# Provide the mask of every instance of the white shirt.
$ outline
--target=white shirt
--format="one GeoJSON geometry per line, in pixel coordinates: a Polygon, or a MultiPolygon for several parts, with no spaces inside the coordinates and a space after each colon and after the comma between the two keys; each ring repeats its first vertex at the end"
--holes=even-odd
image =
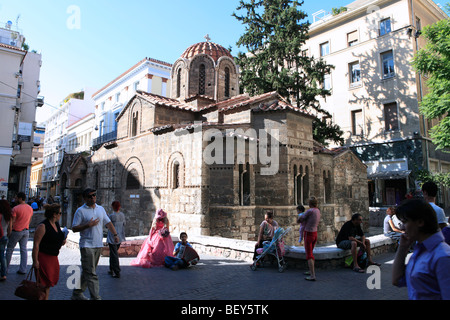
{"type": "Polygon", "coordinates": [[[447,223],[444,210],[440,207],[435,204],[436,203],[430,202],[429,203],[433,208],[435,211],[437,216],[438,224],[445,223],[447,223]]]}
{"type": "Polygon", "coordinates": [[[99,205],[95,204],[94,208],[89,207],[85,204],[76,210],[72,226],[77,226],[81,225],[86,224],[92,219],[94,220],[98,219],[100,220],[98,224],[94,226],[81,231],[80,230],[80,235],[79,248],[99,248],[103,247],[103,226],[109,223],[110,221],[103,207],[99,205]]]}

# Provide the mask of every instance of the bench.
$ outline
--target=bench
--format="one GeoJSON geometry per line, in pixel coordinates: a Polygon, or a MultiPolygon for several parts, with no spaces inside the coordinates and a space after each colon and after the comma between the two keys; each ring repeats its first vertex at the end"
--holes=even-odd
{"type": "MultiPolygon", "coordinates": [[[[351,255],[351,250],[344,250],[337,247],[335,243],[331,245],[323,246],[316,246],[313,251],[314,256],[315,260],[324,260],[344,258],[351,255]]],[[[379,255],[379,250],[374,250],[377,248],[381,248],[387,246],[395,245],[395,241],[388,237],[384,235],[375,235],[366,238],[370,240],[372,252],[377,252],[379,255]]],[[[286,246],[286,256],[292,258],[305,260],[306,258],[305,248],[296,246],[286,246]]]]}
{"type": "MultiPolygon", "coordinates": [[[[255,245],[254,241],[241,240],[210,236],[192,235],[187,239],[195,249],[201,254],[209,255],[244,261],[252,262],[255,245]]],[[[351,250],[343,250],[332,244],[333,245],[316,246],[313,251],[315,259],[315,264],[317,268],[323,268],[343,266],[345,258],[351,254],[351,250]]],[[[285,258],[288,263],[289,267],[300,268],[307,268],[307,264],[305,250],[303,246],[285,246],[285,258]]],[[[373,256],[387,252],[393,252],[395,249],[396,242],[390,238],[381,234],[367,237],[371,243],[371,247],[373,256]]],[[[127,237],[127,241],[122,243],[120,256],[125,257],[133,257],[137,255],[142,243],[148,236],[138,236],[136,237],[127,237]]],[[[78,248],[79,233],[74,233],[70,231],[68,237],[67,245],[73,248],[78,248]]],[[[104,238],[104,247],[102,251],[102,255],[109,256],[109,249],[104,238]]],[[[178,242],[178,237],[172,237],[174,243],[178,242]]]]}

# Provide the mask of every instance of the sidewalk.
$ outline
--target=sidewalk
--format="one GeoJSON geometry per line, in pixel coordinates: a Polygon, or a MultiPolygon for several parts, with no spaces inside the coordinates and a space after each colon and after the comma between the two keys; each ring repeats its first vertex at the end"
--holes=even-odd
{"type": "MultiPolygon", "coordinates": [[[[122,271],[120,280],[108,276],[109,262],[107,257],[101,257],[97,272],[100,283],[100,293],[103,300],[238,300],[246,301],[251,300],[407,300],[407,289],[394,287],[391,283],[391,273],[394,253],[387,253],[375,257],[375,261],[382,263],[379,273],[370,273],[358,274],[347,268],[338,268],[331,270],[317,270],[317,282],[304,281],[303,270],[288,268],[282,273],[278,273],[278,268],[269,266],[252,271],[248,262],[239,261],[202,255],[198,265],[186,270],[173,271],[163,267],[148,269],[129,266],[132,258],[120,258],[122,271]],[[379,274],[380,289],[369,289],[367,285],[374,282],[379,274]]],[[[75,272],[80,271],[80,256],[78,250],[62,247],[59,257],[60,265],[60,279],[58,285],[50,289],[50,300],[70,300],[72,290],[68,288],[72,285],[75,272]]],[[[26,276],[17,274],[19,260],[19,250],[18,245],[14,252],[6,282],[0,282],[0,300],[22,300],[14,295],[15,288],[26,276]]],[[[29,260],[27,265],[31,266],[32,239],[28,243],[29,260]]],[[[84,294],[89,297],[88,290],[84,294]]]]}

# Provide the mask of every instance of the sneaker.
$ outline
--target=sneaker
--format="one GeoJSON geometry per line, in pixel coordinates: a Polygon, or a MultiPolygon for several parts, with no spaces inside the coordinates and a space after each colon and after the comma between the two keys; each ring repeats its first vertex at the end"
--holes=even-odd
{"type": "Polygon", "coordinates": [[[85,294],[80,293],[82,294],[72,294],[71,299],[72,300],[90,300],[85,296],[83,295],[85,294]]]}

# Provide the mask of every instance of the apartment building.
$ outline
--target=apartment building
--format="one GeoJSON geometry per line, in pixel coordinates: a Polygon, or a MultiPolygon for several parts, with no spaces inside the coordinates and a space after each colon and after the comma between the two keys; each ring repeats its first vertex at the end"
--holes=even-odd
{"type": "Polygon", "coordinates": [[[4,196],[11,200],[17,192],[22,191],[28,194],[30,184],[31,164],[35,123],[36,108],[43,105],[43,97],[39,97],[40,87],[40,70],[42,62],[40,54],[23,50],[22,46],[24,39],[22,32],[9,21],[5,23],[0,22],[0,37],[0,108],[1,112],[0,123],[0,196],[4,196]]]}
{"type": "MultiPolygon", "coordinates": [[[[419,112],[419,102],[426,92],[423,78],[413,70],[410,62],[417,50],[424,46],[425,41],[420,32],[423,27],[448,17],[438,5],[430,0],[357,0],[348,5],[338,15],[327,14],[323,11],[314,15],[310,31],[310,38],[305,45],[305,54],[323,58],[328,63],[336,67],[324,78],[323,85],[333,93],[324,99],[320,99],[321,106],[332,114],[331,121],[340,125],[344,132],[345,145],[353,150],[368,167],[370,206],[385,206],[398,204],[410,190],[417,188],[416,173],[418,169],[427,169],[434,172],[450,172],[450,155],[436,150],[427,133],[431,124],[419,112]]],[[[438,202],[445,207],[450,206],[450,192],[442,187],[438,202]]]]}
{"type": "Polygon", "coordinates": [[[97,149],[102,145],[116,139],[117,135],[117,123],[116,119],[124,107],[135,94],[137,90],[155,94],[165,97],[169,95],[171,69],[172,64],[150,58],[144,58],[129,69],[103,87],[92,95],[95,105],[95,130],[93,136],[93,149],[97,149]]]}
{"type": "Polygon", "coordinates": [[[42,179],[42,175],[43,159],[44,148],[45,128],[43,124],[37,124],[34,132],[34,136],[33,140],[34,144],[32,151],[32,156],[31,163],[32,161],[31,170],[29,196],[41,196],[42,179]]]}
{"type": "Polygon", "coordinates": [[[65,151],[72,151],[79,147],[82,138],[85,144],[90,145],[91,134],[85,132],[81,135],[74,134],[73,129],[69,135],[69,128],[90,114],[94,114],[94,103],[91,97],[95,89],[90,88],[86,88],[80,92],[69,95],[45,122],[46,132],[45,132],[42,181],[44,197],[60,195],[60,183],[59,185],[60,176],[59,172],[65,151]]]}
{"type": "Polygon", "coordinates": [[[92,145],[92,133],[94,125],[95,114],[93,112],[88,114],[84,117],[72,124],[67,127],[67,132],[66,145],[65,152],[72,154],[84,152],[90,152],[92,145]]]}

